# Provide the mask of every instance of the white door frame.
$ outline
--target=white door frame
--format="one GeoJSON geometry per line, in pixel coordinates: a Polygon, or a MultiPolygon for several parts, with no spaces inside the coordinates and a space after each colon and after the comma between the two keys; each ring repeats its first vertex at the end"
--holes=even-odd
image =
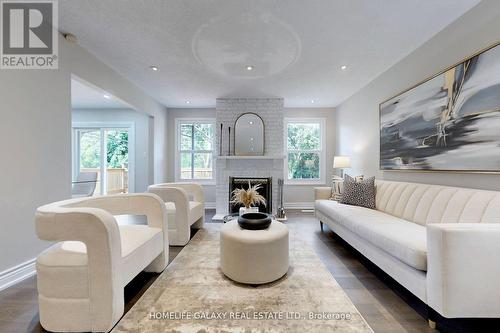
{"type": "Polygon", "coordinates": [[[107,166],[106,151],[106,146],[104,134],[104,130],[115,129],[124,129],[128,130],[128,188],[130,193],[135,192],[135,122],[72,122],[72,169],[73,177],[76,177],[79,171],[79,157],[77,153],[79,151],[78,147],[79,143],[75,134],[76,130],[87,129],[99,129],[101,133],[101,194],[104,194],[104,184],[106,184],[106,173],[105,171],[107,166]]]}

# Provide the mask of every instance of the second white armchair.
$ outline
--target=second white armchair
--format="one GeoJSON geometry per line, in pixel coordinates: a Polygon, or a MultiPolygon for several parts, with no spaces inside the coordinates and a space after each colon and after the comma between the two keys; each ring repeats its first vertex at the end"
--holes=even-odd
{"type": "Polygon", "coordinates": [[[175,246],[184,246],[190,241],[190,227],[198,229],[203,228],[205,210],[203,186],[193,183],[165,183],[161,184],[155,184],[148,187],[148,191],[157,195],[164,201],[167,209],[168,217],[168,222],[169,244],[175,246]]]}

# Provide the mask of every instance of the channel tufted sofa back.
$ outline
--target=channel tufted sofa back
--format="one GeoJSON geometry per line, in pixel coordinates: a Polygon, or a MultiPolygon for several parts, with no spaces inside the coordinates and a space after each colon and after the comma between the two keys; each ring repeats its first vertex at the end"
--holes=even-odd
{"type": "Polygon", "coordinates": [[[422,225],[433,223],[500,223],[500,192],[454,187],[413,183],[376,180],[376,209],[391,215],[422,225]]]}

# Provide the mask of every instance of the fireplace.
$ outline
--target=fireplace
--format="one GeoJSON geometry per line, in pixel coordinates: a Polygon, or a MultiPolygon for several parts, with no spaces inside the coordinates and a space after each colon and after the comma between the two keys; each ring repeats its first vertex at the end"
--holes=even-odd
{"type": "Polygon", "coordinates": [[[233,190],[240,188],[248,189],[250,181],[251,187],[260,183],[261,187],[258,191],[266,200],[267,204],[266,206],[262,205],[258,206],[260,212],[272,213],[272,178],[262,178],[240,177],[229,177],[229,213],[237,213],[242,205],[238,204],[234,204],[230,203],[232,195],[233,190]]]}

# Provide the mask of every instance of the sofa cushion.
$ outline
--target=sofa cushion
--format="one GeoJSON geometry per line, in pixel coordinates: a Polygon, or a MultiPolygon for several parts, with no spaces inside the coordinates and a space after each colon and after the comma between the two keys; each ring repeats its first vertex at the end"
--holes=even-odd
{"type": "Polygon", "coordinates": [[[322,213],[376,246],[405,263],[417,269],[425,271],[427,266],[426,228],[418,224],[407,221],[379,211],[362,207],[340,204],[333,201],[325,200],[318,200],[316,203],[316,209],[322,213]]]}
{"type": "MultiPolygon", "coordinates": [[[[197,221],[200,218],[204,215],[204,207],[202,203],[198,202],[191,201],[189,202],[190,216],[190,225],[197,221]]],[[[169,221],[174,221],[176,209],[175,204],[172,202],[165,202],[166,208],[167,208],[168,218],[169,221]]],[[[169,229],[175,229],[175,223],[169,223],[169,229]]]]}
{"type": "Polygon", "coordinates": [[[474,189],[425,184],[376,180],[376,209],[394,216],[423,225],[434,223],[500,223],[500,218],[498,214],[500,210],[500,193],[496,191],[487,191],[474,189]]]}
{"type": "Polygon", "coordinates": [[[357,181],[353,178],[347,175],[345,177],[341,203],[346,204],[365,207],[375,209],[375,177],[371,177],[365,180],[357,181]]]}

